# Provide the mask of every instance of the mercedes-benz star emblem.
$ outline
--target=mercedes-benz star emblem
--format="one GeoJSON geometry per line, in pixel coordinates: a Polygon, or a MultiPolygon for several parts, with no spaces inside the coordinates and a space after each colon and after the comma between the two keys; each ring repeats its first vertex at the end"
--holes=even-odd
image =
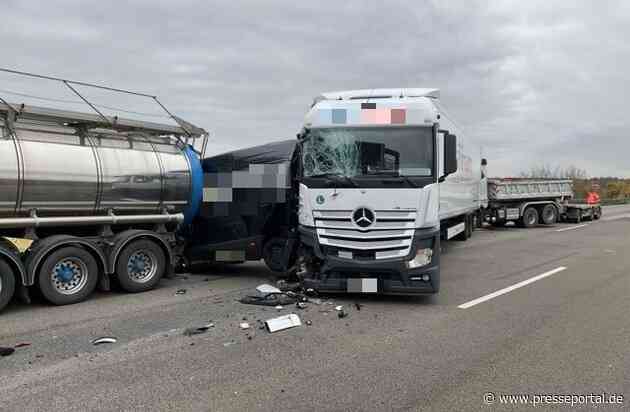
{"type": "Polygon", "coordinates": [[[363,207],[355,210],[352,215],[352,219],[356,225],[362,228],[366,228],[372,225],[375,220],[375,216],[373,211],[367,208],[363,207]]]}

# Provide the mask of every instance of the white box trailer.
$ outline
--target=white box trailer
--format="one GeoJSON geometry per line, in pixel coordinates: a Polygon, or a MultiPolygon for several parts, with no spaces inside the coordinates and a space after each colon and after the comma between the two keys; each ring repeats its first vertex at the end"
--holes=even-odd
{"type": "Polygon", "coordinates": [[[391,294],[411,294],[434,293],[439,290],[440,239],[456,237],[465,240],[471,235],[480,208],[487,205],[485,182],[481,174],[480,148],[464,136],[439,103],[439,91],[435,89],[399,89],[359,90],[325,93],[317,97],[306,117],[303,129],[299,135],[297,177],[299,184],[298,228],[301,247],[298,256],[298,273],[306,286],[322,291],[373,292],[391,294]]]}

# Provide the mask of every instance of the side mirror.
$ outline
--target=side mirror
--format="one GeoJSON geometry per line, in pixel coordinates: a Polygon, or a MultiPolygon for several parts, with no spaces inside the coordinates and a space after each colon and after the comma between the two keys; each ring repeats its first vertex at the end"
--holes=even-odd
{"type": "Polygon", "coordinates": [[[456,172],[458,168],[457,157],[457,143],[456,136],[452,134],[446,134],[444,137],[444,177],[456,172]]]}

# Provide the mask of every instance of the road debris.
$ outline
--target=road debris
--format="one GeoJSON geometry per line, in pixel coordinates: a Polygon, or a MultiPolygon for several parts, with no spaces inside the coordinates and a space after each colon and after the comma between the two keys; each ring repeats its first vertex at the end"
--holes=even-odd
{"type": "Polygon", "coordinates": [[[305,309],[307,308],[307,304],[304,302],[297,302],[296,305],[297,308],[300,309],[305,309]]]}
{"type": "Polygon", "coordinates": [[[215,327],[214,322],[213,324],[212,322],[205,325],[197,327],[193,327],[187,328],[183,331],[183,335],[187,336],[191,336],[205,333],[206,332],[211,328],[215,327]]]}
{"type": "Polygon", "coordinates": [[[308,326],[311,326],[312,325],[312,321],[311,320],[307,320],[306,322],[305,320],[305,324],[308,326]]]}
{"type": "Polygon", "coordinates": [[[294,327],[301,326],[301,322],[299,316],[295,314],[289,314],[278,317],[266,320],[265,325],[268,331],[271,333],[290,328],[294,327]]]}
{"type": "Polygon", "coordinates": [[[282,305],[279,305],[275,306],[275,309],[280,310],[284,309],[283,308],[283,306],[282,305]]]}
{"type": "Polygon", "coordinates": [[[347,317],[350,315],[342,309],[339,311],[338,312],[338,318],[342,319],[347,317]]]}
{"type": "Polygon", "coordinates": [[[343,306],[341,305],[339,305],[335,307],[335,310],[338,311],[343,311],[343,306]]]}
{"type": "Polygon", "coordinates": [[[282,291],[276,287],[273,286],[268,284],[262,284],[258,286],[257,285],[256,289],[259,294],[263,296],[264,296],[271,293],[282,293],[282,291]]]}
{"type": "Polygon", "coordinates": [[[115,343],[117,342],[117,338],[115,337],[100,337],[93,340],[92,339],[92,344],[96,346],[103,344],[111,343],[115,343]]]}
{"type": "Polygon", "coordinates": [[[234,345],[235,343],[234,341],[231,341],[223,343],[223,345],[224,347],[228,347],[234,345]]]}
{"type": "Polygon", "coordinates": [[[279,293],[269,293],[265,295],[250,295],[242,297],[239,301],[244,304],[250,304],[267,306],[288,305],[293,304],[298,301],[298,297],[288,295],[288,293],[281,292],[279,293]]]}
{"type": "Polygon", "coordinates": [[[243,330],[250,329],[250,324],[246,322],[242,322],[241,324],[240,322],[240,328],[243,330]]]}
{"type": "Polygon", "coordinates": [[[29,342],[21,342],[14,345],[14,348],[18,348],[27,347],[31,345],[31,343],[29,342]]]}
{"type": "Polygon", "coordinates": [[[359,303],[355,303],[355,309],[356,307],[357,311],[360,311],[363,306],[363,305],[359,303]]]}
{"type": "Polygon", "coordinates": [[[175,293],[175,295],[182,295],[187,293],[187,290],[185,289],[178,289],[175,293]]]}
{"type": "Polygon", "coordinates": [[[301,290],[302,290],[302,286],[300,282],[288,282],[285,280],[280,280],[276,282],[277,289],[278,288],[282,291],[286,292],[287,291],[297,292],[301,290]]]}
{"type": "Polygon", "coordinates": [[[13,354],[15,351],[15,349],[11,347],[0,347],[0,356],[3,357],[9,356],[13,354]]]}

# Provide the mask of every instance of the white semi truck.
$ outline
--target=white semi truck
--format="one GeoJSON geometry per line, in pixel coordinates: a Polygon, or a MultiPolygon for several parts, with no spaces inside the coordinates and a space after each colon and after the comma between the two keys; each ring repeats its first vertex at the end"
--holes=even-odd
{"type": "Polygon", "coordinates": [[[480,148],[464,136],[440,105],[438,89],[400,88],[357,90],[325,93],[317,97],[306,117],[299,139],[296,180],[299,187],[298,226],[300,245],[297,256],[298,275],[306,287],[325,292],[354,292],[396,294],[431,294],[439,291],[440,239],[467,239],[471,235],[482,208],[487,207],[487,185],[481,170],[480,148]]]}

